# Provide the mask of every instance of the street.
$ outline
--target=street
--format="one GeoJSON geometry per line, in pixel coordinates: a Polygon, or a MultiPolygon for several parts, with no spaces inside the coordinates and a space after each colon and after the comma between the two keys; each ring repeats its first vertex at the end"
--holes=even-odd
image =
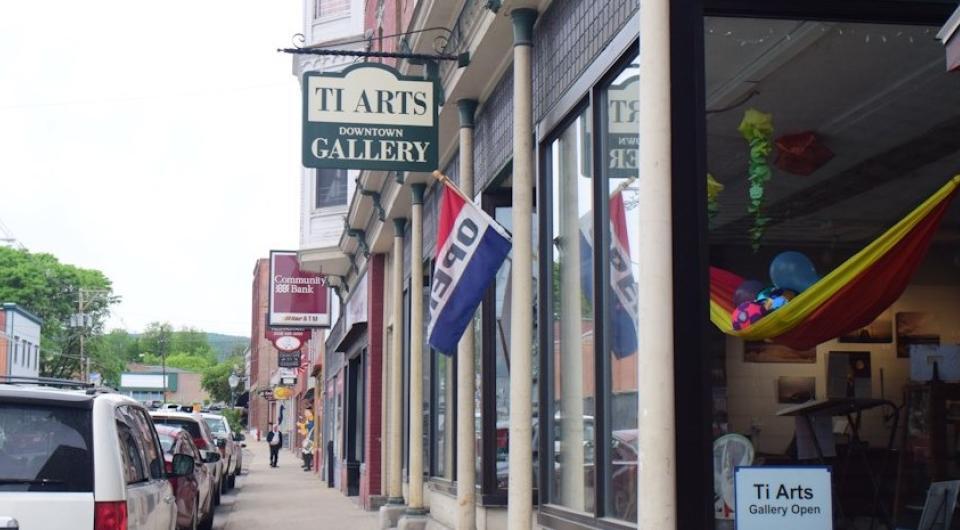
{"type": "Polygon", "coordinates": [[[349,528],[353,530],[377,529],[378,513],[362,511],[353,501],[336,490],[326,486],[316,474],[304,472],[296,455],[287,450],[281,451],[278,468],[270,468],[268,464],[268,444],[248,438],[249,442],[244,456],[245,474],[238,479],[236,488],[224,496],[215,516],[214,528],[218,530],[257,530],[282,527],[286,530],[329,528],[349,528]]]}

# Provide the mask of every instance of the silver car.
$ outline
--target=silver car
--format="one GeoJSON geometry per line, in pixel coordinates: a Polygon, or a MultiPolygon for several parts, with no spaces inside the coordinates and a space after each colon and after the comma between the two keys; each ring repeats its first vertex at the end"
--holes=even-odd
{"type": "Polygon", "coordinates": [[[225,462],[226,475],[224,482],[224,491],[231,489],[235,486],[236,477],[242,472],[242,461],[243,435],[239,433],[233,433],[225,416],[209,413],[200,414],[218,441],[222,440],[221,456],[225,462]]]}
{"type": "Polygon", "coordinates": [[[176,508],[169,477],[193,474],[195,459],[185,455],[175,456],[169,474],[165,469],[163,451],[148,411],[140,403],[119,394],[94,391],[56,389],[32,385],[0,384],[0,527],[29,529],[82,528],[146,530],[172,530],[176,523],[176,508]]]}

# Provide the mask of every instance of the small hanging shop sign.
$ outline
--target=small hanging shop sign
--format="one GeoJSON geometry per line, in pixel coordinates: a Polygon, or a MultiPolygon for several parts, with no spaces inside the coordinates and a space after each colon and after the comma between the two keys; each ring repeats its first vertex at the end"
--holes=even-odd
{"type": "Polygon", "coordinates": [[[299,368],[301,363],[301,351],[286,352],[282,351],[278,353],[278,367],[283,368],[299,368]]]}
{"type": "Polygon", "coordinates": [[[338,72],[307,72],[303,79],[303,120],[302,163],[307,168],[357,169],[428,172],[438,167],[438,101],[435,82],[405,75],[390,67],[377,63],[359,63],[338,72]]]}
{"type": "Polygon", "coordinates": [[[298,350],[310,339],[311,334],[310,330],[303,328],[271,328],[267,327],[265,333],[265,337],[280,351],[288,352],[298,350]]]}

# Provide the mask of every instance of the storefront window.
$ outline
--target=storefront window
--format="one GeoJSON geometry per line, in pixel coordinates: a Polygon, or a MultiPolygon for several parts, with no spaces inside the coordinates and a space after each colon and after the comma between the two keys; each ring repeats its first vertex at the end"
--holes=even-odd
{"type": "Polygon", "coordinates": [[[550,145],[552,172],[551,235],[552,249],[553,303],[551,308],[553,340],[552,349],[554,371],[552,381],[553,415],[547,420],[552,422],[554,451],[550,482],[553,489],[550,499],[555,503],[580,512],[592,512],[594,508],[595,463],[594,408],[595,403],[594,374],[594,315],[592,249],[593,243],[592,196],[593,181],[590,170],[587,125],[590,116],[585,112],[571,122],[550,145]]]}
{"type": "Polygon", "coordinates": [[[886,24],[711,17],[704,19],[706,128],[710,226],[709,237],[712,319],[718,330],[705,354],[713,361],[715,527],[730,528],[757,514],[737,513],[734,484],[737,466],[755,466],[755,472],[827,467],[832,490],[820,506],[832,509],[832,520],[816,524],[829,528],[947,528],[958,519],[954,512],[924,520],[922,513],[938,513],[947,491],[952,499],[960,473],[956,421],[960,374],[949,368],[958,355],[960,307],[960,239],[960,204],[947,202],[941,216],[920,233],[911,229],[890,235],[890,229],[909,216],[931,221],[920,205],[949,183],[960,167],[960,75],[944,71],[944,47],[933,39],[937,27],[886,24]],[[850,259],[876,252],[868,267],[850,259]],[[899,243],[876,246],[886,234],[899,243]],[[814,313],[802,310],[815,297],[814,313]],[[828,273],[853,270],[844,278],[828,273]]]}
{"type": "Polygon", "coordinates": [[[603,102],[601,116],[605,134],[600,138],[605,156],[603,185],[609,196],[607,207],[609,221],[604,228],[606,252],[603,261],[610,264],[605,282],[609,287],[604,294],[606,333],[604,344],[607,353],[602,363],[604,389],[602,442],[610,451],[602,454],[605,485],[606,515],[613,518],[635,522],[637,518],[637,464],[638,460],[637,431],[638,385],[637,288],[636,284],[640,228],[639,210],[641,202],[636,190],[637,171],[639,66],[635,60],[624,67],[619,75],[602,92],[603,102]]]}
{"type": "Polygon", "coordinates": [[[454,476],[455,458],[455,438],[456,426],[454,421],[455,415],[455,363],[453,357],[435,351],[433,369],[435,376],[435,384],[433,388],[433,407],[435,431],[434,441],[435,445],[434,460],[432,466],[432,474],[437,477],[452,480],[454,476]]]}

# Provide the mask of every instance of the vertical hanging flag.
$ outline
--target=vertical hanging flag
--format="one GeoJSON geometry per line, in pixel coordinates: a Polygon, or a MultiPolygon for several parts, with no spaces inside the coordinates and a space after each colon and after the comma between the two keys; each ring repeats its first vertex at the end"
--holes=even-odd
{"type": "MultiPolygon", "coordinates": [[[[609,203],[611,238],[609,253],[610,263],[610,272],[611,351],[619,360],[637,352],[638,344],[636,326],[638,312],[636,283],[631,267],[628,233],[622,190],[617,190],[611,197],[609,203]]],[[[593,261],[592,212],[589,212],[580,219],[580,232],[581,286],[585,297],[589,300],[593,300],[593,261]]]]}
{"type": "Polygon", "coordinates": [[[437,235],[435,266],[430,295],[430,319],[427,334],[429,346],[448,355],[453,354],[485,291],[494,279],[500,266],[510,251],[512,243],[509,234],[494,220],[461,194],[446,177],[435,173],[442,183],[442,193],[437,235]]]}

